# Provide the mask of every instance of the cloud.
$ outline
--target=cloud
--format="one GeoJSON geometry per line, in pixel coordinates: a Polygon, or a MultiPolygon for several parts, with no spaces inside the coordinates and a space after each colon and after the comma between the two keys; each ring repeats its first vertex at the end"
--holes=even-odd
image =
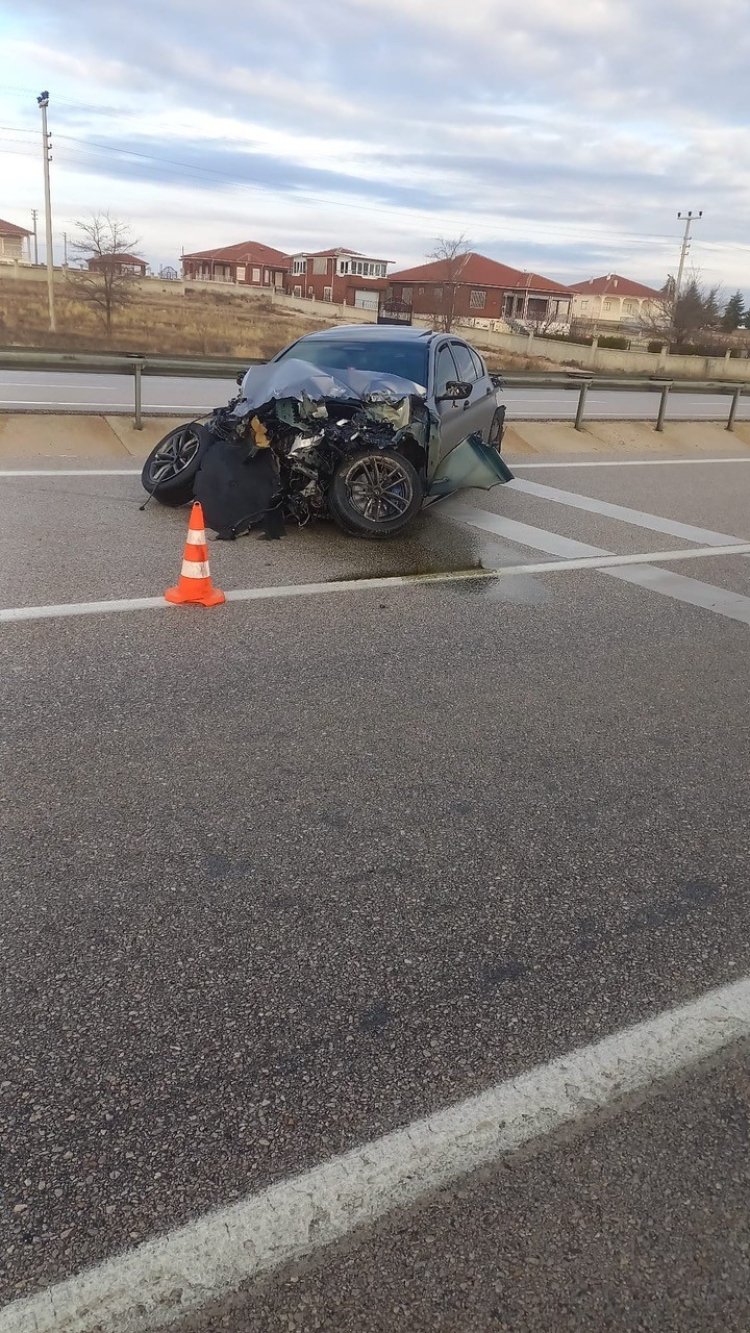
{"type": "MultiPolygon", "coordinates": [[[[495,257],[565,278],[614,267],[651,282],[673,269],[679,242],[678,209],[704,208],[693,251],[709,278],[750,287],[750,255],[743,232],[750,198],[750,150],[745,129],[746,72],[750,65],[750,31],[742,0],[570,0],[474,0],[466,7],[444,0],[285,0],[224,1],[219,16],[208,0],[132,0],[126,25],[117,9],[77,1],[29,0],[13,19],[5,49],[16,82],[30,94],[0,93],[0,121],[29,135],[38,131],[32,89],[51,85],[55,196],[80,214],[104,199],[143,235],[146,250],[161,254],[175,234],[166,221],[179,201],[185,209],[181,237],[189,249],[253,236],[296,249],[317,240],[386,251],[401,263],[419,261],[436,235],[464,231],[495,257]]],[[[6,207],[37,205],[33,174],[18,145],[32,142],[22,136],[0,138],[10,190],[6,207]]]]}

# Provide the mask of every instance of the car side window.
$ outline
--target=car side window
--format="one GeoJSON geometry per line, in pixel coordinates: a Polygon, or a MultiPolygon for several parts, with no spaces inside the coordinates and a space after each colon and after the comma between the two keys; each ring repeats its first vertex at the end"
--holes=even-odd
{"type": "Polygon", "coordinates": [[[481,379],[485,377],[487,373],[486,369],[478,353],[473,348],[469,348],[470,354],[475,365],[477,373],[477,378],[481,379]]]}
{"type": "Polygon", "coordinates": [[[449,346],[445,344],[439,348],[436,356],[435,375],[435,396],[437,397],[444,393],[447,383],[461,378],[449,346]]]}
{"type": "Polygon", "coordinates": [[[459,379],[473,384],[478,379],[477,370],[470,349],[465,343],[453,342],[450,347],[457,366],[459,379]]]}

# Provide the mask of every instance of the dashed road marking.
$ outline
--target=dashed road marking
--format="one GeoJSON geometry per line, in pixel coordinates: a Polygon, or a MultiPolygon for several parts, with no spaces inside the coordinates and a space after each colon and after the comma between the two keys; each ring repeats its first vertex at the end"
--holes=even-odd
{"type": "Polygon", "coordinates": [[[582,495],[532,481],[516,479],[510,483],[512,489],[547,501],[564,505],[588,513],[596,514],[665,535],[703,544],[720,546],[739,543],[747,539],[733,535],[717,532],[596,498],[582,495]]]}
{"type": "Polygon", "coordinates": [[[607,575],[685,603],[716,613],[750,626],[750,597],[665,570],[654,568],[654,562],[665,563],[699,554],[703,558],[710,554],[745,555],[745,544],[687,549],[683,551],[634,558],[616,557],[603,549],[490,512],[461,505],[452,505],[444,511],[451,518],[503,537],[516,544],[563,557],[562,568],[567,568],[577,559],[591,559],[591,568],[598,568],[607,575]],[[628,565],[643,566],[629,570],[628,565]]]}

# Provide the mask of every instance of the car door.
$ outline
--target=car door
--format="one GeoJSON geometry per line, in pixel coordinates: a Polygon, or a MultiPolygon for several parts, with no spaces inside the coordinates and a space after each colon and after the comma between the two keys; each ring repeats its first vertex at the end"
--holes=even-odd
{"type": "Polygon", "coordinates": [[[440,420],[440,428],[438,461],[453,450],[465,437],[463,403],[455,400],[437,401],[444,392],[448,382],[460,380],[460,376],[448,340],[435,348],[433,391],[436,410],[440,420]]]}
{"type": "Polygon", "coordinates": [[[496,406],[494,385],[490,379],[480,358],[464,341],[452,339],[450,345],[451,353],[458,371],[458,378],[471,384],[472,388],[471,396],[460,404],[463,428],[463,438],[472,434],[479,434],[486,443],[489,437],[489,429],[496,406]]]}
{"type": "Polygon", "coordinates": [[[435,395],[439,395],[444,386],[443,379],[453,377],[448,373],[451,361],[455,369],[455,377],[472,385],[469,399],[438,405],[441,423],[440,456],[437,466],[431,474],[427,495],[435,498],[449,495],[464,489],[477,487],[487,489],[511,480],[513,475],[496,450],[487,443],[489,429],[496,406],[495,389],[480,359],[467,344],[457,339],[452,339],[441,346],[436,355],[435,395]],[[449,353],[451,357],[441,356],[441,352],[449,353]]]}

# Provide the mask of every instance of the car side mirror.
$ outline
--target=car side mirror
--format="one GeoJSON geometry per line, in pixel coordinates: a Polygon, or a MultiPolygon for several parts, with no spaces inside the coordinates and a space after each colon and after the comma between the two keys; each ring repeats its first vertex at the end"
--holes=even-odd
{"type": "Polygon", "coordinates": [[[435,402],[450,401],[458,401],[468,399],[472,391],[472,386],[469,382],[461,381],[448,381],[445,386],[444,392],[436,398],[435,402]]]}

